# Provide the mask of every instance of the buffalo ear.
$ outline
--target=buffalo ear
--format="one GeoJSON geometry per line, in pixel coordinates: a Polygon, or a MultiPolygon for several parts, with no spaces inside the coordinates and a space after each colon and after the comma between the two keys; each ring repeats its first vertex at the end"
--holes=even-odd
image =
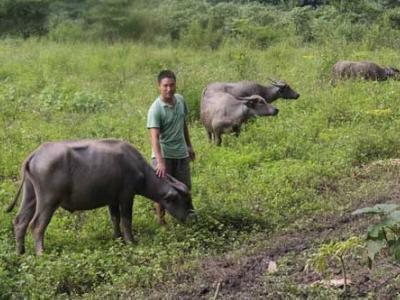
{"type": "Polygon", "coordinates": [[[185,194],[189,194],[189,190],[187,186],[183,183],[179,181],[172,176],[168,174],[166,174],[166,178],[167,180],[176,190],[181,192],[185,194]]]}

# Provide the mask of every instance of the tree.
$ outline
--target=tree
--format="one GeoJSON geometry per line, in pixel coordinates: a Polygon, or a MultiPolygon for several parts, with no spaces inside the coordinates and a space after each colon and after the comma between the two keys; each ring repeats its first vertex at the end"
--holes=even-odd
{"type": "Polygon", "coordinates": [[[43,35],[47,33],[47,21],[49,13],[49,1],[20,0],[5,0],[0,5],[0,35],[18,35],[26,38],[32,35],[43,35]]]}

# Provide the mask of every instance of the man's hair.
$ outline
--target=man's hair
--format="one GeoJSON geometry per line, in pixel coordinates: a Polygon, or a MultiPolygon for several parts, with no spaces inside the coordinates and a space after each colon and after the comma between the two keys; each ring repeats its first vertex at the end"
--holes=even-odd
{"type": "Polygon", "coordinates": [[[158,78],[158,83],[160,83],[162,79],[167,78],[174,79],[172,80],[176,81],[176,77],[174,73],[170,70],[163,70],[159,73],[158,78]]]}

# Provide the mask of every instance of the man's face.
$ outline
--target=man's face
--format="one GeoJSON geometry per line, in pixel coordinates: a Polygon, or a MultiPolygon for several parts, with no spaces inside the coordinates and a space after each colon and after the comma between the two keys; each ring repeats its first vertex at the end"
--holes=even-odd
{"type": "Polygon", "coordinates": [[[176,90],[176,83],[174,79],[170,78],[163,78],[159,83],[159,88],[161,97],[165,100],[169,101],[172,100],[176,90]]]}

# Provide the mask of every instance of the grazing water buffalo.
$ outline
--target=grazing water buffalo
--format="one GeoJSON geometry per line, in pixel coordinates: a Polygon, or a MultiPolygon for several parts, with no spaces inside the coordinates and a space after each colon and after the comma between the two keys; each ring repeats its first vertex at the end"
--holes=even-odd
{"type": "Polygon", "coordinates": [[[208,95],[217,92],[224,92],[228,93],[237,98],[240,97],[247,97],[255,95],[261,96],[263,98],[269,103],[271,103],[276,100],[280,98],[287,99],[298,99],[300,95],[295,91],[286,83],[282,81],[276,81],[272,80],[272,86],[265,86],[252,81],[242,81],[235,83],[222,83],[218,82],[209,84],[206,88],[204,95],[208,95]]]}
{"type": "Polygon", "coordinates": [[[256,116],[272,116],[278,114],[278,109],[269,104],[279,98],[290,99],[297,99],[300,95],[284,82],[273,81],[272,86],[264,86],[255,82],[247,81],[242,81],[237,83],[213,83],[208,85],[203,92],[201,102],[201,120],[206,129],[210,141],[214,140],[218,147],[221,143],[221,134],[229,132],[235,132],[238,137],[240,132],[241,124],[246,122],[250,118],[256,116]]]}
{"type": "Polygon", "coordinates": [[[171,215],[183,222],[193,210],[191,198],[188,188],[182,183],[171,177],[159,178],[151,167],[134,147],[126,142],[108,139],[109,140],[84,140],[46,143],[42,145],[27,158],[22,167],[22,182],[17,194],[7,210],[9,212],[13,209],[23,186],[23,197],[19,213],[14,221],[14,229],[17,246],[17,251],[20,255],[25,252],[24,241],[27,228],[30,224],[37,254],[41,254],[43,250],[43,242],[45,230],[55,210],[60,206],[71,212],[78,210],[89,210],[108,205],[115,237],[121,237],[122,228],[124,240],[128,242],[133,242],[132,228],[132,216],[133,198],[137,193],[163,205],[171,215]]]}
{"type": "Polygon", "coordinates": [[[332,83],[334,84],[337,79],[344,79],[360,77],[366,80],[382,81],[392,77],[398,79],[400,78],[400,71],[393,67],[382,67],[372,62],[364,61],[360,62],[352,61],[340,61],[335,63],[332,69],[332,83]]]}

